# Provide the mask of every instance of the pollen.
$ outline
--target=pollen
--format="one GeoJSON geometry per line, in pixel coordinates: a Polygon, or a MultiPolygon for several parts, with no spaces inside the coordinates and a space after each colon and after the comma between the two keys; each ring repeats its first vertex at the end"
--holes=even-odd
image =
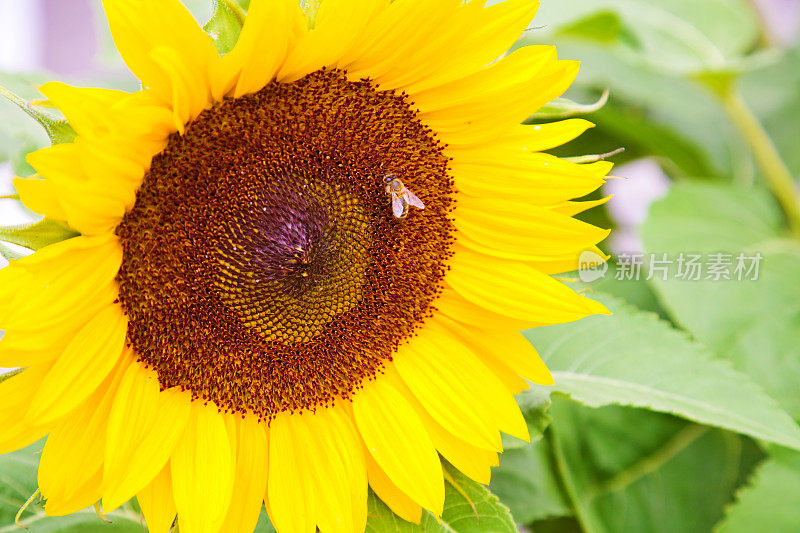
{"type": "Polygon", "coordinates": [[[199,115],[181,135],[173,133],[164,151],[155,157],[138,192],[136,203],[116,230],[123,247],[123,263],[118,276],[120,301],[129,319],[128,341],[142,363],[156,371],[163,388],[179,387],[192,393],[194,398],[213,401],[225,412],[254,413],[267,420],[279,412],[311,410],[349,397],[375,375],[431,314],[452,252],[454,191],[443,146],[420,121],[406,95],[380,90],[369,80],[350,81],[342,71],[321,70],[291,84],[271,83],[257,93],[225,101],[199,115]],[[426,205],[401,220],[394,216],[383,178],[392,173],[426,205]]]}

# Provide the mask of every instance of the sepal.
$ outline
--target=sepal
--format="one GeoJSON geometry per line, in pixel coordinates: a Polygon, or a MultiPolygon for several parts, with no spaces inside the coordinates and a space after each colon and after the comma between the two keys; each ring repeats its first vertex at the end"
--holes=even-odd
{"type": "Polygon", "coordinates": [[[52,144],[68,143],[73,141],[77,134],[67,121],[56,117],[40,109],[11,91],[1,86],[0,87],[0,96],[4,97],[19,107],[40,124],[46,132],[52,144]]]}
{"type": "Polygon", "coordinates": [[[599,110],[608,102],[610,92],[607,88],[596,102],[589,104],[581,104],[565,98],[557,98],[543,107],[537,112],[529,118],[528,122],[544,120],[564,119],[589,114],[599,110]]]}
{"type": "MultiPolygon", "coordinates": [[[[30,249],[34,251],[49,245],[78,236],[80,235],[63,223],[47,218],[31,223],[12,226],[0,226],[0,240],[30,249]]],[[[7,258],[5,252],[8,248],[3,246],[0,250],[3,256],[7,258]]],[[[15,251],[11,253],[18,255],[15,251]]]]}
{"type": "Polygon", "coordinates": [[[223,55],[229,53],[235,46],[239,38],[244,22],[246,15],[240,4],[233,0],[214,0],[213,5],[213,14],[203,27],[204,31],[211,37],[218,52],[223,55]]]}

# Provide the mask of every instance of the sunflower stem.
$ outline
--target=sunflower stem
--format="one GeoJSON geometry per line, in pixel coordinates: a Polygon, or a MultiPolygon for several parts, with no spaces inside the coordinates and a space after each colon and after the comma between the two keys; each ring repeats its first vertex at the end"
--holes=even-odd
{"type": "Polygon", "coordinates": [[[764,128],[737,90],[730,88],[722,91],[717,91],[725,110],[743,137],[750,146],[757,161],[768,181],[770,188],[786,214],[790,228],[794,236],[800,238],[800,199],[794,179],[789,169],[781,157],[773,142],[764,128]]]}

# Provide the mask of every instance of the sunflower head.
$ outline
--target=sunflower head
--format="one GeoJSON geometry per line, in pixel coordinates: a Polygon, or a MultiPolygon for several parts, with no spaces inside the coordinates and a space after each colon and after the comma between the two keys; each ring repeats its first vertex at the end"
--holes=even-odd
{"type": "Polygon", "coordinates": [[[179,386],[231,412],[255,413],[267,420],[282,411],[308,410],[348,397],[363,380],[372,378],[431,313],[432,303],[440,293],[453,241],[453,188],[443,147],[421,122],[405,96],[378,90],[368,81],[349,81],[343,71],[322,69],[290,84],[274,82],[253,94],[224,101],[200,113],[181,134],[172,133],[164,150],[154,158],[138,191],[136,201],[116,229],[124,254],[118,278],[121,305],[129,319],[128,340],[142,362],[156,370],[163,388],[179,386]],[[393,216],[386,178],[401,188],[410,187],[426,199],[426,208],[402,220],[393,216]]]}
{"type": "Polygon", "coordinates": [[[523,328],[575,320],[606,309],[549,276],[576,269],[581,252],[595,247],[608,233],[571,217],[596,203],[573,202],[600,186],[611,165],[601,162],[582,166],[542,153],[581,134],[591,124],[579,119],[526,127],[520,122],[568,88],[578,69],[574,62],[557,60],[553,47],[530,46],[506,53],[534,16],[536,2],[509,0],[486,7],[482,1],[324,0],[310,22],[295,0],[252,0],[247,15],[226,0],[236,32],[214,37],[229,44],[222,55],[178,0],[104,0],[116,46],[144,88],[134,93],[46,84],[41,91],[63,113],[76,137],[28,155],[38,175],[14,181],[29,208],[73,229],[72,238],[48,246],[0,271],[1,326],[0,365],[28,367],[23,373],[1,384],[2,394],[15,400],[0,406],[0,451],[15,449],[48,434],[38,480],[50,514],[67,514],[101,501],[108,512],[136,495],[152,531],[168,531],[177,515],[182,532],[252,531],[263,502],[279,532],[360,532],[365,530],[368,486],[402,518],[419,522],[423,508],[441,515],[444,496],[440,456],[483,484],[502,449],[500,432],[527,438],[527,427],[512,397],[530,382],[552,384],[550,373],[519,332],[523,328]]]}

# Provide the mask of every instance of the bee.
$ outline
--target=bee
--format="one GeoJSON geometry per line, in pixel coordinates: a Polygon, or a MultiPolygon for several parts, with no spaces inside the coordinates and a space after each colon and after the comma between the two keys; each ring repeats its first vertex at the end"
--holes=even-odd
{"type": "Polygon", "coordinates": [[[384,176],[384,182],[386,194],[390,196],[394,216],[399,219],[406,218],[408,214],[410,205],[419,209],[424,209],[425,207],[422,201],[404,185],[402,181],[393,174],[389,173],[384,176]]]}

